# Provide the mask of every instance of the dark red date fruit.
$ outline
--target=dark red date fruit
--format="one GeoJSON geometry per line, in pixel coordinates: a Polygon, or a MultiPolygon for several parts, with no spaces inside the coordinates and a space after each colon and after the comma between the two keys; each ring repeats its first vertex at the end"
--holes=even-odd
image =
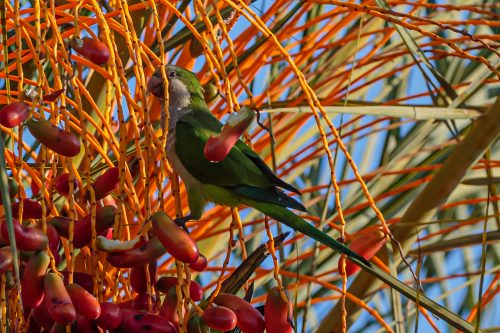
{"type": "Polygon", "coordinates": [[[48,224],[52,225],[57,231],[58,235],[62,236],[60,237],[68,238],[69,232],[69,227],[71,219],[71,218],[63,216],[57,216],[48,220],[48,224]]]}
{"type": "MultiPolygon", "coordinates": [[[[158,290],[163,293],[167,293],[170,288],[177,285],[178,281],[177,277],[168,277],[164,276],[159,279],[156,285],[158,290]]],[[[203,290],[201,286],[195,281],[191,280],[189,287],[189,291],[191,299],[196,302],[200,301],[203,297],[203,290]]]]}
{"type": "MultiPolygon", "coordinates": [[[[75,222],[74,231],[74,237],[73,241],[76,248],[81,248],[91,243],[92,235],[91,214],[89,214],[80,220],[75,222]]],[[[99,234],[105,231],[109,228],[113,226],[116,213],[116,207],[112,206],[104,206],[96,208],[96,217],[95,226],[97,234],[99,234]]],[[[59,235],[65,238],[69,238],[69,226],[72,219],[65,217],[55,217],[47,222],[55,227],[59,235]]]]}
{"type": "Polygon", "coordinates": [[[77,136],[72,133],[63,130],[44,119],[40,119],[37,121],[32,118],[26,123],[31,134],[40,142],[45,146],[57,153],[63,156],[69,157],[73,157],[79,154],[81,149],[81,144],[77,136]]]}
{"type": "MultiPolygon", "coordinates": [[[[16,219],[13,219],[14,232],[16,243],[17,248],[24,251],[36,251],[44,249],[48,244],[48,239],[45,233],[41,230],[34,227],[25,227],[20,224],[16,219]]],[[[10,244],[8,236],[8,230],[7,225],[5,219],[4,219],[0,227],[0,232],[4,241],[10,244]]]]}
{"type": "Polygon", "coordinates": [[[237,326],[241,329],[243,333],[260,333],[264,332],[265,328],[265,323],[264,318],[261,313],[245,300],[237,296],[232,294],[221,293],[214,299],[214,303],[220,306],[224,306],[230,309],[235,313],[237,320],[237,326]]]}
{"type": "Polygon", "coordinates": [[[99,317],[95,321],[97,325],[103,329],[108,330],[112,330],[120,326],[122,319],[121,310],[119,306],[113,303],[109,302],[100,303],[101,313],[99,317]]]}
{"type": "Polygon", "coordinates": [[[48,94],[45,94],[43,97],[43,101],[46,102],[53,102],[65,91],[64,87],[63,89],[56,90],[48,94]]]}
{"type": "Polygon", "coordinates": [[[58,251],[61,243],[58,233],[55,227],[47,222],[46,236],[47,234],[49,244],[49,248],[54,257],[55,261],[56,261],[56,265],[58,264],[60,260],[60,256],[58,251]]]}
{"type": "MultiPolygon", "coordinates": [[[[23,207],[22,220],[31,218],[36,219],[41,219],[42,217],[42,207],[40,203],[32,199],[24,199],[22,201],[23,203],[23,207]]],[[[14,202],[11,207],[12,207],[12,213],[15,218],[19,218],[19,210],[20,202],[14,202]]],[[[48,209],[46,213],[48,216],[48,209]]]]}
{"type": "MultiPolygon", "coordinates": [[[[146,266],[139,266],[131,268],[130,279],[130,283],[133,290],[138,293],[147,293],[147,285],[146,266]]],[[[156,260],[148,264],[149,270],[149,277],[151,285],[154,285],[156,281],[156,267],[157,269],[156,260]]]]}
{"type": "Polygon", "coordinates": [[[48,310],[47,303],[49,302],[44,298],[44,299],[40,305],[33,310],[33,318],[36,323],[41,327],[43,327],[46,331],[50,330],[54,322],[54,320],[48,310]]]}
{"type": "Polygon", "coordinates": [[[80,314],[77,313],[76,320],[76,321],[72,326],[72,331],[70,332],[81,333],[103,333],[102,329],[99,328],[97,324],[93,321],[80,314]]]}
{"type": "MultiPolygon", "coordinates": [[[[74,246],[77,248],[81,248],[91,243],[92,237],[91,218],[91,214],[89,214],[75,224],[74,239],[74,246]]],[[[102,207],[98,207],[96,211],[96,217],[95,226],[97,234],[99,234],[105,231],[109,228],[113,226],[117,210],[115,206],[106,206],[102,207]]]]}
{"type": "Polygon", "coordinates": [[[221,306],[217,306],[208,309],[204,311],[201,317],[205,325],[213,329],[218,330],[223,332],[232,330],[236,327],[237,319],[235,313],[231,310],[225,307],[221,306]]]}
{"type": "MultiPolygon", "coordinates": [[[[109,169],[101,175],[97,177],[92,185],[94,192],[95,196],[95,200],[101,200],[109,194],[118,187],[119,183],[119,168],[115,167],[109,169]]],[[[90,200],[90,195],[89,193],[86,194],[87,200],[90,200]]]]}
{"type": "MultiPolygon", "coordinates": [[[[70,192],[69,173],[63,173],[56,177],[54,181],[54,187],[57,192],[61,195],[64,196],[68,196],[70,192]]],[[[74,192],[77,188],[78,184],[76,178],[73,178],[73,190],[74,192]]]]}
{"type": "MultiPolygon", "coordinates": [[[[93,279],[92,275],[87,273],[81,272],[73,272],[73,282],[84,288],[84,289],[90,293],[94,292],[93,291],[93,279]]],[[[67,271],[61,271],[60,273],[63,275],[64,283],[68,285],[69,272],[67,271]]]]}
{"type": "Polygon", "coordinates": [[[0,111],[0,124],[8,128],[13,128],[21,124],[28,118],[30,108],[27,104],[21,101],[16,101],[18,102],[13,102],[3,107],[0,111]]]}
{"type": "Polygon", "coordinates": [[[177,331],[173,324],[163,317],[159,315],[154,314],[141,311],[131,310],[124,309],[126,310],[122,310],[122,322],[120,326],[117,330],[117,333],[128,333],[132,332],[137,333],[176,333],[177,331]]]}

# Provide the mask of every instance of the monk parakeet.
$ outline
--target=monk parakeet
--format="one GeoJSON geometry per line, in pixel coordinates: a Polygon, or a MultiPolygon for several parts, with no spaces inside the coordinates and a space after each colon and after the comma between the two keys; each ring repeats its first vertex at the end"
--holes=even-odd
{"type": "MultiPolygon", "coordinates": [[[[256,152],[239,139],[225,158],[216,164],[207,160],[204,154],[205,145],[210,138],[219,135],[223,126],[211,113],[204,99],[203,89],[199,81],[191,71],[168,64],[165,69],[168,80],[169,111],[168,134],[166,144],[166,155],[174,170],[182,179],[187,189],[190,214],[183,218],[176,220],[181,224],[192,219],[200,219],[205,205],[209,202],[232,207],[250,206],[294,229],[350,257],[352,261],[362,266],[371,264],[344,245],[325,234],[292,212],[288,208],[306,212],[303,205],[285,193],[282,189],[300,194],[299,190],[277,177],[256,152]]],[[[164,85],[160,69],[157,69],[148,83],[148,90],[162,101],[164,97],[164,85]]]]}

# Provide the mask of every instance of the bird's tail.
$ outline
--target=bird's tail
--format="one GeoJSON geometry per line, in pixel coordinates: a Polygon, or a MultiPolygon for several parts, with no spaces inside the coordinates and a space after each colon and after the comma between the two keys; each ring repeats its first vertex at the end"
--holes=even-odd
{"type": "Polygon", "coordinates": [[[281,222],[289,227],[306,235],[340,253],[347,255],[351,261],[363,268],[365,266],[371,267],[372,265],[365,259],[358,254],[349,249],[348,247],[329,236],[289,210],[283,207],[276,205],[263,202],[258,202],[247,199],[243,199],[244,204],[254,208],[271,217],[281,222]]]}

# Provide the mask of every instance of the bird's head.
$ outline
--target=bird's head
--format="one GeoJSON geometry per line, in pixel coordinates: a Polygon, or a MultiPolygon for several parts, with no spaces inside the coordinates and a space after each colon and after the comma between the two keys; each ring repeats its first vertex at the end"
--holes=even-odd
{"type": "MultiPolygon", "coordinates": [[[[200,98],[203,100],[203,88],[193,72],[174,65],[166,65],[165,70],[168,81],[169,110],[183,108],[189,106],[193,99],[200,98]]],[[[162,100],[164,99],[164,84],[160,68],[157,69],[148,83],[148,90],[155,96],[162,100]]]]}

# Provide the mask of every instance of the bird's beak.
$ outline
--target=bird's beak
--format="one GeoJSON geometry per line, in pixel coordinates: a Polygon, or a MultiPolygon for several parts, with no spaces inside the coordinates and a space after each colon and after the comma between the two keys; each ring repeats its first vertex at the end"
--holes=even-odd
{"type": "Polygon", "coordinates": [[[148,87],[147,88],[150,93],[159,98],[163,98],[164,96],[164,86],[162,78],[155,75],[153,76],[152,76],[148,83],[148,87]]]}

